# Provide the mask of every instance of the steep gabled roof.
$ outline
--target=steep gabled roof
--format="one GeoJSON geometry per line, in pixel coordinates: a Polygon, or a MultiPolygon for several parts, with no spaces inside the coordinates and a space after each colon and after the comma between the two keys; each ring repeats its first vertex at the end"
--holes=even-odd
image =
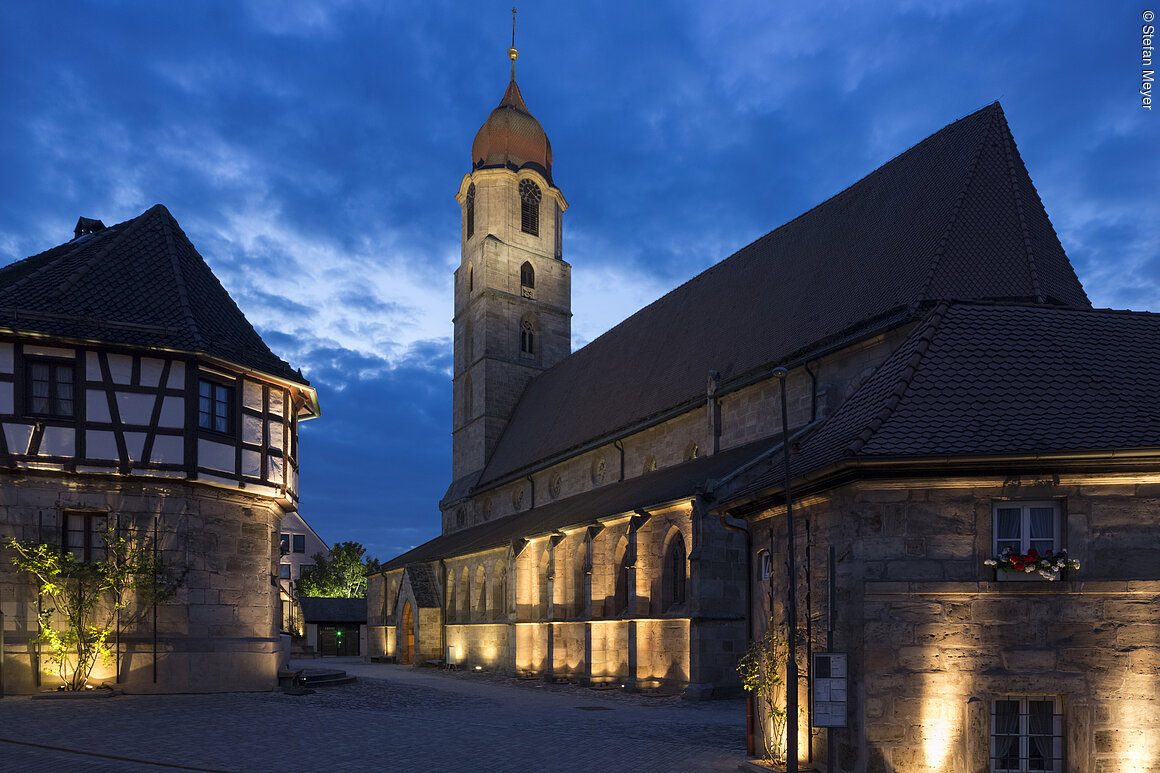
{"type": "Polygon", "coordinates": [[[837,195],[767,235],[648,306],[535,379],[526,390],[476,487],[478,491],[553,458],[703,397],[708,370],[720,371],[725,382],[816,349],[824,342],[861,335],[885,319],[897,323],[899,314],[941,300],[1003,300],[1081,308],[1091,306],[1060,244],[1022,162],[998,102],[949,125],[837,195]]]}
{"type": "Polygon", "coordinates": [[[136,218],[79,238],[0,269],[0,327],[76,339],[206,354],[305,385],[305,379],[269,350],[165,207],[158,204],[136,218]]]}
{"type": "MultiPolygon", "coordinates": [[[[859,390],[802,442],[791,458],[791,476],[804,476],[867,460],[906,462],[915,459],[952,459],[1117,452],[1126,458],[1135,450],[1160,449],[1160,411],[1153,405],[1160,378],[1160,314],[1002,305],[955,304],[937,307],[859,390]]],[[[783,471],[780,452],[769,468],[750,477],[729,499],[739,500],[782,485],[783,471]]]]}

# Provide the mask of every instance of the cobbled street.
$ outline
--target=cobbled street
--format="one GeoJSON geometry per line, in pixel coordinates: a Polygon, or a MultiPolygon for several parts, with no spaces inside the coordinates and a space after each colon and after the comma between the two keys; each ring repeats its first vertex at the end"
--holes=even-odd
{"type": "Polygon", "coordinates": [[[345,669],[360,681],[296,697],[282,692],[163,696],[130,695],[88,700],[35,700],[25,696],[0,699],[0,771],[18,773],[42,771],[280,771],[587,771],[734,771],[744,758],[745,709],[741,700],[692,703],[673,696],[634,695],[476,673],[418,670],[400,666],[363,663],[355,659],[295,662],[294,667],[345,669]]]}

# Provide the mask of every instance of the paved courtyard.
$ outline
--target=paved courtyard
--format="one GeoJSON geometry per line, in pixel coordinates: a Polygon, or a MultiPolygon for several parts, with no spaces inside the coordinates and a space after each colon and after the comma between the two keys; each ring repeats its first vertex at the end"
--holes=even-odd
{"type": "Polygon", "coordinates": [[[515,680],[488,674],[436,672],[348,659],[296,662],[296,667],[335,666],[359,677],[357,684],[320,689],[310,695],[292,696],[280,692],[163,696],[126,696],[88,700],[34,700],[25,696],[0,699],[0,771],[175,771],[346,771],[735,771],[744,757],[745,714],[743,701],[692,703],[673,697],[655,697],[515,680]]]}

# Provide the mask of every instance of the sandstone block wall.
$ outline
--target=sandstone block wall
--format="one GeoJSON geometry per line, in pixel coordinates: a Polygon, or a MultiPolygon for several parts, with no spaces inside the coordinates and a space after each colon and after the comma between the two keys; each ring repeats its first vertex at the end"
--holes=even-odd
{"type": "MultiPolygon", "coordinates": [[[[151,609],[134,625],[121,632],[120,687],[131,692],[201,692],[273,689],[279,662],[277,574],[278,538],[281,509],[269,500],[198,484],[79,480],[58,475],[4,474],[0,478],[0,538],[36,539],[60,545],[63,513],[69,509],[106,512],[126,529],[130,524],[151,530],[156,517],[160,555],[178,584],[175,598],[157,608],[157,653],[155,659],[151,609]]],[[[9,549],[0,549],[0,609],[4,611],[5,649],[4,688],[10,695],[54,688],[59,682],[41,647],[39,685],[36,671],[37,593],[32,582],[13,568],[9,549]]],[[[116,667],[97,666],[92,683],[117,682],[116,667]]]]}
{"type": "MultiPolygon", "coordinates": [[[[833,542],[837,557],[835,650],[851,654],[849,728],[831,730],[837,741],[839,771],[950,771],[968,773],[989,769],[991,713],[994,700],[1008,696],[1053,695],[1062,714],[1065,770],[1122,772],[1160,770],[1160,568],[1146,548],[1160,523],[1160,489],[1128,475],[1070,478],[887,482],[846,486],[798,509],[799,561],[804,547],[801,525],[810,518],[815,564],[809,583],[816,614],[814,650],[824,650],[825,612],[830,590],[826,581],[825,547],[833,542]],[[1047,501],[1060,504],[1066,549],[1082,566],[1057,581],[997,574],[982,563],[993,554],[993,506],[996,501],[1047,501]]],[[[774,560],[775,596],[772,607],[774,623],[784,627],[785,574],[774,560]]],[[[777,550],[784,550],[784,516],[754,522],[755,535],[773,528],[777,550]]],[[[769,603],[756,592],[753,605],[755,620],[765,619],[769,603]]],[[[825,749],[823,731],[816,737],[815,760],[825,749]]],[[[808,578],[801,574],[800,607],[808,578]]]]}

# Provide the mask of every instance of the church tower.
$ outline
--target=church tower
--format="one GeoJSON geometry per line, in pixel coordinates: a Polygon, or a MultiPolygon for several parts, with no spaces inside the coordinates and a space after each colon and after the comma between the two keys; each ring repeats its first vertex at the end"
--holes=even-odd
{"type": "Polygon", "coordinates": [[[570,354],[570,265],[563,260],[562,215],[569,205],[552,180],[552,149],[541,124],[528,112],[515,78],[514,28],[510,81],[500,103],[479,130],[472,145],[472,169],[463,178],[456,198],[461,207],[461,265],[456,269],[454,291],[453,480],[472,485],[465,479],[482,471],[529,380],[570,354]]]}

